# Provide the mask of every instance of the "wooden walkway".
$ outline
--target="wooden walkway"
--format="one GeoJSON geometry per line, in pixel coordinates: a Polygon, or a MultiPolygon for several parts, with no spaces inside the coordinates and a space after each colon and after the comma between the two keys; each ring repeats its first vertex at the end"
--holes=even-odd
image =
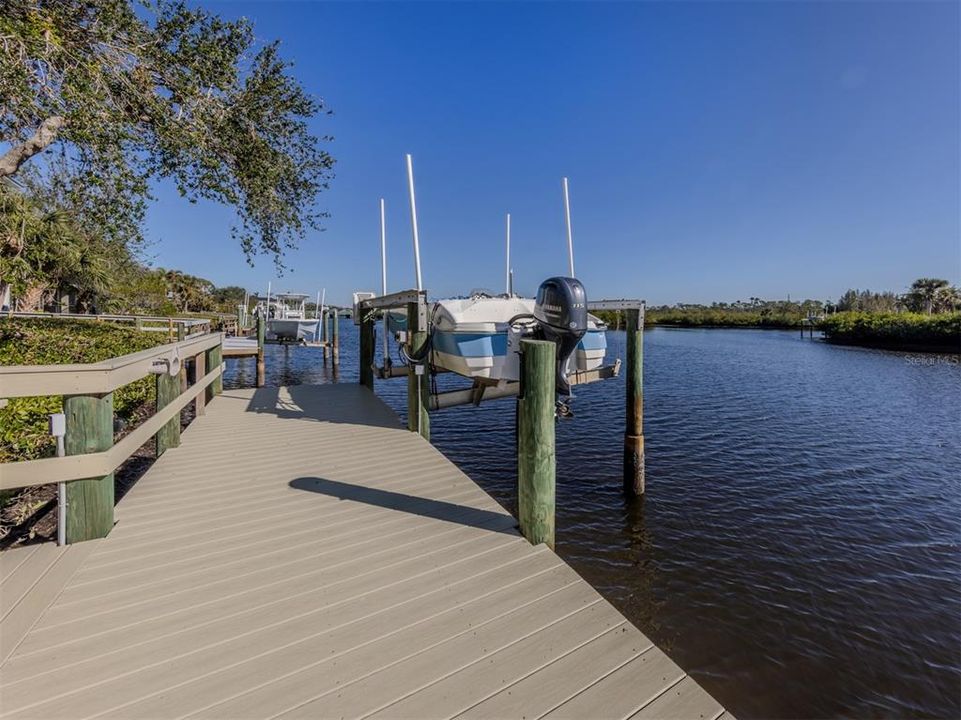
{"type": "Polygon", "coordinates": [[[327,385],[224,392],[184,433],[183,445],[164,454],[117,507],[117,524],[108,538],[61,549],[48,546],[2,554],[2,635],[9,638],[0,672],[0,714],[12,718],[361,718],[714,718],[729,717],[717,703],[546,546],[533,547],[515,532],[513,518],[433,447],[405,429],[387,407],[360,385],[327,385]]]}

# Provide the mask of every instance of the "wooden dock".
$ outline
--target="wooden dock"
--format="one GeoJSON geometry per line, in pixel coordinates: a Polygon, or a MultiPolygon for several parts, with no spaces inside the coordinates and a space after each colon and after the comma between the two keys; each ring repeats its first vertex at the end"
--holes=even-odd
{"type": "Polygon", "coordinates": [[[2,571],[0,715],[11,718],[296,718],[452,718],[729,718],[724,709],[545,545],[532,546],[516,532],[514,519],[422,437],[403,428],[396,416],[364,386],[342,384],[225,391],[184,432],[181,445],[164,453],[117,507],[117,524],[108,537],[61,548],[46,546],[0,554],[2,571]]]}

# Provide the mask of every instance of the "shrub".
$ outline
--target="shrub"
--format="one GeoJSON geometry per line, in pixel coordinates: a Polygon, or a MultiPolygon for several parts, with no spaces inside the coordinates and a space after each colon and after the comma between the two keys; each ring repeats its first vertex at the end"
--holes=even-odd
{"type": "Polygon", "coordinates": [[[877,314],[858,312],[842,312],[824,318],[819,325],[827,340],[841,344],[852,344],[894,349],[935,351],[961,353],[961,312],[932,315],[909,313],[885,313],[877,314]]]}
{"type": "MultiPolygon", "coordinates": [[[[166,333],[143,332],[113,323],[76,320],[4,318],[0,320],[0,365],[45,365],[95,362],[135,352],[166,342],[166,333]]],[[[47,396],[30,398],[12,398],[6,407],[0,409],[0,462],[10,462],[49,456],[55,453],[55,444],[47,431],[48,415],[62,410],[62,396],[47,396]]],[[[154,400],[154,382],[149,376],[114,391],[115,415],[123,420],[129,420],[140,407],[154,400]]]]}

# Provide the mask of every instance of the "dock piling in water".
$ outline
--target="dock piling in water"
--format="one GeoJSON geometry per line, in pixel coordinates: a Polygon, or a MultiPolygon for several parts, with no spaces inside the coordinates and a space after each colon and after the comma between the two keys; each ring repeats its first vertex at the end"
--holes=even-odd
{"type": "MultiPolygon", "coordinates": [[[[430,399],[430,377],[427,371],[427,365],[423,363],[414,366],[414,372],[408,374],[408,429],[414,432],[418,432],[425,440],[430,441],[430,419],[428,410],[430,399]]],[[[421,327],[421,314],[418,302],[410,302],[407,306],[409,341],[412,356],[418,354],[424,347],[428,340],[427,327],[421,327]]]]}
{"type": "Polygon", "coordinates": [[[332,355],[332,365],[336,367],[339,366],[339,314],[337,311],[333,311],[332,326],[332,337],[331,347],[332,355]]]}
{"type": "Polygon", "coordinates": [[[556,345],[551,341],[523,339],[520,343],[521,385],[517,405],[518,516],[521,532],[533,544],[545,543],[553,550],[555,538],[555,483],[556,467],[555,444],[555,379],[556,345]]]}
{"type": "Polygon", "coordinates": [[[263,315],[258,315],[256,323],[257,341],[258,347],[256,373],[256,383],[257,387],[263,387],[265,384],[265,363],[264,352],[266,333],[266,321],[263,315]]]}
{"type": "Polygon", "coordinates": [[[643,418],[643,335],[645,307],[642,303],[640,309],[626,309],[626,326],[627,338],[626,361],[627,368],[626,385],[626,403],[624,445],[624,491],[631,496],[639,496],[645,493],[645,468],[643,418]]]}
{"type": "Polygon", "coordinates": [[[373,314],[368,311],[362,311],[360,327],[360,351],[359,355],[360,369],[360,383],[372,391],[374,387],[374,373],[373,369],[374,353],[374,325],[373,314]]]}

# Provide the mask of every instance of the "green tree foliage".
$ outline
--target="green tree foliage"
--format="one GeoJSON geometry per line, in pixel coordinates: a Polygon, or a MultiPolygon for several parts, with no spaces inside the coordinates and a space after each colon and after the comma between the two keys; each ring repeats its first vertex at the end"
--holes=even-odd
{"type": "Polygon", "coordinates": [[[848,289],[841,297],[836,304],[837,311],[888,312],[896,312],[901,306],[900,300],[896,294],[889,291],[877,293],[867,290],[848,289]]]}
{"type": "Polygon", "coordinates": [[[237,306],[243,304],[248,295],[247,289],[237,286],[228,286],[220,288],[215,288],[212,293],[212,301],[221,311],[232,312],[236,310],[237,306]]]}
{"type": "Polygon", "coordinates": [[[920,278],[913,283],[903,299],[905,305],[910,311],[930,314],[935,313],[950,312],[961,309],[961,294],[957,288],[950,285],[947,280],[934,278],[920,278]]]}
{"type": "MultiPolygon", "coordinates": [[[[824,310],[824,303],[816,300],[806,300],[801,302],[781,301],[766,301],[752,297],[749,302],[737,301],[732,303],[716,302],[709,306],[698,304],[682,303],[672,306],[656,306],[648,307],[645,314],[645,325],[664,325],[684,327],[755,327],[778,328],[796,327],[807,317],[820,315],[824,310]]],[[[615,311],[603,311],[594,313],[614,329],[622,329],[623,315],[615,311]]]]}
{"type": "Polygon", "coordinates": [[[111,276],[126,253],[125,248],[104,240],[102,236],[89,232],[72,213],[57,205],[51,198],[19,192],[8,182],[0,180],[0,288],[1,295],[8,285],[19,299],[24,309],[38,309],[50,293],[70,287],[81,304],[91,304],[106,291],[111,276]]]}
{"type": "Polygon", "coordinates": [[[819,326],[827,339],[832,342],[894,349],[935,351],[956,353],[961,352],[961,312],[944,313],[933,315],[913,313],[884,313],[843,312],[825,317],[819,326]]]}
{"type": "Polygon", "coordinates": [[[273,254],[277,260],[323,217],[314,202],[332,176],[333,160],[307,128],[309,119],[327,110],[321,100],[309,96],[292,76],[275,43],[257,46],[249,20],[227,21],[206,10],[175,0],[145,0],[136,7],[129,0],[3,0],[0,16],[0,142],[9,145],[0,155],[0,178],[17,176],[37,154],[56,148],[69,176],[70,204],[97,225],[106,240],[138,239],[151,181],[168,177],[189,200],[207,199],[235,206],[239,217],[233,233],[250,260],[257,253],[273,254]]]}

